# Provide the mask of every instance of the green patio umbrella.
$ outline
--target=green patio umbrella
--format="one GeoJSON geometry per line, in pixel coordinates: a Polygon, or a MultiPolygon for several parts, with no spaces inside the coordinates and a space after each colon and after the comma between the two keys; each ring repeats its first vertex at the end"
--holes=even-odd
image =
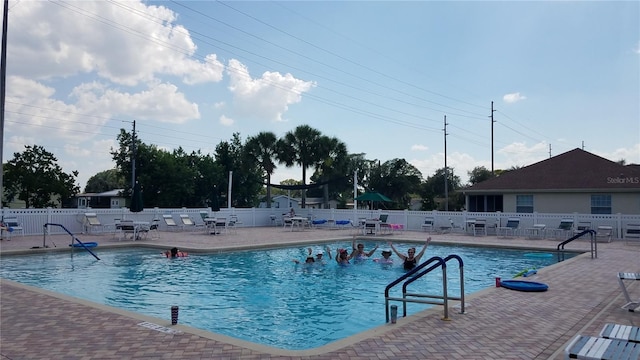
{"type": "Polygon", "coordinates": [[[130,208],[131,213],[132,212],[142,212],[144,209],[143,201],[142,192],[140,184],[136,181],[135,185],[134,186],[130,208]]]}
{"type": "Polygon", "coordinates": [[[391,202],[393,201],[384,195],[377,192],[367,192],[355,198],[355,200],[360,201],[370,201],[371,207],[373,206],[373,203],[378,202],[391,202]]]}

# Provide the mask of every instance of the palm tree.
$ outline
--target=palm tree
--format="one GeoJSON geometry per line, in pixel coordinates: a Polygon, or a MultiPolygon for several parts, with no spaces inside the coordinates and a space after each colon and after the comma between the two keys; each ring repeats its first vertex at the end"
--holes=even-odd
{"type": "MultiPolygon", "coordinates": [[[[280,161],[288,167],[295,165],[301,166],[302,170],[302,183],[306,186],[306,172],[307,168],[315,164],[323,158],[319,151],[322,136],[320,131],[313,128],[307,125],[300,125],[293,130],[285,134],[284,138],[278,140],[278,152],[280,161]]],[[[302,199],[301,206],[305,209],[306,201],[306,189],[302,189],[302,199]]]]}
{"type": "MultiPolygon", "coordinates": [[[[321,158],[315,165],[315,173],[311,179],[317,182],[331,181],[333,195],[337,195],[342,190],[344,185],[348,186],[349,182],[348,159],[347,145],[335,137],[331,138],[326,136],[321,136],[319,143],[318,152],[321,158]]],[[[328,209],[329,193],[329,184],[325,184],[323,188],[324,207],[328,209]]]]}
{"type": "Polygon", "coordinates": [[[271,176],[277,167],[274,161],[277,157],[277,138],[275,134],[271,132],[261,132],[257,135],[249,138],[245,146],[247,153],[247,155],[262,167],[266,174],[267,188],[267,208],[271,208],[271,176]]]}

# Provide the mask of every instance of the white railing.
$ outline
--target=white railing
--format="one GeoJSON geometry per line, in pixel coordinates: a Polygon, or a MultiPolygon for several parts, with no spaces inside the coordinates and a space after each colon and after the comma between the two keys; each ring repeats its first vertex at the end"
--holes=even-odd
{"type": "MultiPolygon", "coordinates": [[[[424,211],[394,210],[314,209],[296,209],[297,215],[309,217],[316,220],[322,219],[331,220],[351,220],[355,222],[362,218],[379,218],[380,214],[389,214],[387,223],[402,224],[405,230],[420,231],[426,217],[435,219],[435,229],[449,225],[451,220],[457,226],[464,227],[468,220],[479,218],[487,220],[487,226],[504,226],[510,217],[520,218],[520,228],[527,228],[537,224],[545,224],[549,230],[557,228],[561,220],[567,218],[573,219],[575,224],[586,221],[591,223],[591,228],[597,230],[597,226],[610,226],[614,229],[613,238],[621,238],[628,224],[640,224],[640,214],[620,214],[602,215],[571,213],[508,213],[424,211]]],[[[3,217],[16,217],[23,227],[25,236],[43,234],[43,223],[59,223],[75,234],[87,232],[85,213],[96,213],[101,223],[106,226],[115,224],[118,220],[125,219],[144,221],[160,220],[160,229],[166,229],[161,217],[170,213],[178,223],[180,214],[188,214],[195,223],[203,223],[200,213],[205,211],[208,217],[228,217],[235,214],[242,226],[249,227],[272,226],[272,214],[279,219],[287,209],[270,208],[226,208],[214,213],[206,208],[178,208],[162,209],[158,208],[146,209],[139,213],[132,213],[127,208],[117,209],[12,209],[4,208],[3,217]]],[[[57,230],[51,229],[52,233],[57,230]]]]}

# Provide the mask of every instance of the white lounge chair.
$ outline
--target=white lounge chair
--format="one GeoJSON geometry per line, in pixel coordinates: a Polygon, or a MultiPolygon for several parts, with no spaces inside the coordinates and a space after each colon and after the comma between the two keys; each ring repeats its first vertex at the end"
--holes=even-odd
{"type": "Polygon", "coordinates": [[[565,359],[575,359],[598,360],[605,359],[628,360],[637,360],[640,349],[640,343],[631,342],[622,340],[615,340],[589,336],[577,335],[570,343],[565,350],[565,359]],[[614,355],[610,355],[613,351],[614,355]]]}
{"type": "Polygon", "coordinates": [[[607,323],[603,328],[600,333],[600,337],[610,339],[620,340],[633,342],[640,343],[640,327],[636,326],[628,325],[624,325],[611,323],[607,323]]]}
{"type": "Polygon", "coordinates": [[[581,233],[587,230],[590,230],[591,228],[591,222],[587,221],[580,221],[576,226],[573,234],[576,235],[581,233]]]}
{"type": "Polygon", "coordinates": [[[513,236],[517,236],[517,233],[520,222],[520,218],[509,218],[506,223],[504,227],[498,227],[496,230],[498,238],[499,237],[508,238],[506,237],[513,236]]]}
{"type": "Polygon", "coordinates": [[[180,214],[180,219],[182,224],[179,226],[184,230],[189,229],[193,231],[194,231],[199,228],[202,228],[202,226],[199,226],[190,218],[188,214],[180,214]]]}
{"type": "Polygon", "coordinates": [[[556,229],[549,229],[551,236],[558,239],[565,240],[569,238],[569,235],[573,233],[574,223],[573,219],[566,218],[562,219],[560,223],[556,229]]]}
{"type": "Polygon", "coordinates": [[[163,214],[163,219],[167,228],[167,230],[171,230],[174,229],[174,230],[178,229],[178,225],[170,214],[165,214],[164,216],[163,214]]]}
{"type": "Polygon", "coordinates": [[[632,242],[636,242],[640,245],[640,224],[628,224],[626,227],[625,232],[624,239],[625,237],[626,244],[628,244],[632,242]]]}
{"type": "Polygon", "coordinates": [[[612,226],[598,226],[597,230],[596,231],[596,240],[598,241],[602,239],[606,242],[611,242],[612,238],[613,229],[612,226]]]}
{"type": "Polygon", "coordinates": [[[525,230],[525,237],[528,239],[544,239],[546,235],[546,225],[544,224],[534,224],[533,227],[527,228],[525,230]]]}
{"type": "Polygon", "coordinates": [[[103,225],[99,220],[96,213],[85,213],[85,223],[84,221],[85,228],[87,233],[90,234],[94,233],[94,229],[98,230],[99,228],[100,232],[104,231],[104,227],[103,225]]]}
{"type": "Polygon", "coordinates": [[[640,311],[640,298],[634,301],[631,298],[624,282],[625,280],[636,281],[640,280],[640,273],[634,273],[618,272],[618,281],[624,296],[626,303],[622,308],[627,310],[631,312],[640,311]]]}

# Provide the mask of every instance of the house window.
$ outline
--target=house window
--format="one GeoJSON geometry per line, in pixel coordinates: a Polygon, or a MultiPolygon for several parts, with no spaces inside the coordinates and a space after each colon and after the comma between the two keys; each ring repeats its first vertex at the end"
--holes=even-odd
{"type": "Polygon", "coordinates": [[[115,207],[119,207],[120,201],[119,203],[119,199],[112,199],[111,202],[111,207],[113,208],[115,207]]]}
{"type": "Polygon", "coordinates": [[[533,195],[517,195],[516,198],[516,212],[519,213],[534,213],[533,195]]]}
{"type": "Polygon", "coordinates": [[[611,203],[611,195],[591,195],[591,214],[612,214],[611,203]]]}

